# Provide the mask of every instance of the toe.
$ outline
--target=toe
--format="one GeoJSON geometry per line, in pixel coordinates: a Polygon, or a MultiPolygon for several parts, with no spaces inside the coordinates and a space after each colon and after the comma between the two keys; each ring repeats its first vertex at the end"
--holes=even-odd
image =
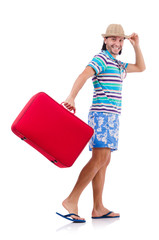
{"type": "Polygon", "coordinates": [[[75,215],[71,215],[72,219],[75,220],[84,220],[85,222],[85,219],[80,217],[81,216],[76,215],[75,217],[75,215]]]}
{"type": "Polygon", "coordinates": [[[113,213],[109,214],[109,216],[116,217],[120,217],[120,214],[118,213],[111,212],[113,213]]]}

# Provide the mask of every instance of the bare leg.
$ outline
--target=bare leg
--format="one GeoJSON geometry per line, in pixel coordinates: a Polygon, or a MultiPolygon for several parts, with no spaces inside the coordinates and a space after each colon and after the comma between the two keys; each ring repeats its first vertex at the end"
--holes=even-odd
{"type": "MultiPolygon", "coordinates": [[[[107,167],[109,164],[111,157],[111,150],[109,153],[109,158],[108,156],[107,161],[103,167],[99,170],[95,176],[92,181],[93,193],[93,198],[94,202],[93,203],[93,207],[92,216],[94,217],[98,217],[108,213],[109,211],[108,209],[103,206],[102,196],[103,192],[104,185],[105,179],[105,175],[107,167]]],[[[108,216],[119,216],[119,214],[117,213],[112,213],[108,216]]],[[[99,151],[98,149],[94,149],[94,151],[99,151]]]]}
{"type": "Polygon", "coordinates": [[[95,176],[101,167],[103,167],[108,160],[110,149],[104,148],[102,148],[98,151],[93,151],[92,153],[92,157],[90,160],[82,170],[76,183],[71,193],[62,203],[65,208],[69,213],[73,213],[78,214],[78,201],[80,196],[82,192],[85,188],[95,176]]]}
{"type": "Polygon", "coordinates": [[[102,197],[103,191],[105,180],[105,176],[107,167],[110,161],[110,154],[108,160],[106,163],[97,173],[93,179],[92,181],[93,195],[93,209],[95,209],[102,208],[103,206],[102,197]]]}

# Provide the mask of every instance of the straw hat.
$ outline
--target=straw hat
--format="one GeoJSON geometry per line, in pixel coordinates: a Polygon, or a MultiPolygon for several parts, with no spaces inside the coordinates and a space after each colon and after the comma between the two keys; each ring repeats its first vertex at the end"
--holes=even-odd
{"type": "Polygon", "coordinates": [[[103,38],[113,36],[117,36],[127,38],[130,36],[125,35],[123,28],[120,24],[111,24],[107,27],[106,32],[105,34],[102,34],[103,38]]]}

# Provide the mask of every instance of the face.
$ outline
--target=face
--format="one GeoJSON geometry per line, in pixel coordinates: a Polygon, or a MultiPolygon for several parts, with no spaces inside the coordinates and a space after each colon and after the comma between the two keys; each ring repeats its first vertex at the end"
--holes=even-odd
{"type": "Polygon", "coordinates": [[[104,42],[105,42],[107,49],[110,53],[116,57],[122,49],[124,41],[124,38],[123,37],[119,37],[114,36],[106,38],[105,38],[104,42]]]}

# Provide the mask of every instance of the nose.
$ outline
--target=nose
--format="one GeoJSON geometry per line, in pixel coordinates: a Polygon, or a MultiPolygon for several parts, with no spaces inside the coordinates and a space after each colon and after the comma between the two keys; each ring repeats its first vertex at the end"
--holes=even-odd
{"type": "Polygon", "coordinates": [[[116,46],[120,46],[120,41],[118,40],[116,40],[115,44],[116,46]]]}

